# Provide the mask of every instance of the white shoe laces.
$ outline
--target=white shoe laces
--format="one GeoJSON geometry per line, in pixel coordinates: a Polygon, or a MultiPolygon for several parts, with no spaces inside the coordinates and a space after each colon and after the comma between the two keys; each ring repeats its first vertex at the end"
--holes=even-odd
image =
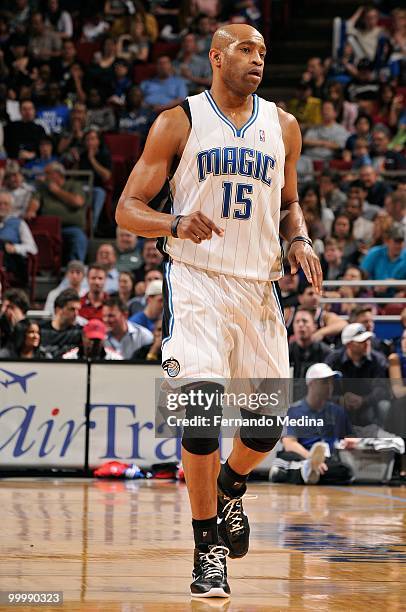
{"type": "Polygon", "coordinates": [[[224,558],[229,554],[229,550],[226,546],[216,545],[211,548],[208,553],[204,553],[200,552],[203,568],[205,572],[205,576],[208,578],[212,578],[218,576],[223,577],[224,573],[224,558]]]}
{"type": "MultiPolygon", "coordinates": [[[[231,498],[230,501],[225,504],[223,508],[223,512],[225,515],[225,520],[229,521],[230,529],[231,534],[235,533],[243,529],[242,504],[242,497],[237,497],[235,498],[231,498]]],[[[257,499],[257,495],[245,495],[243,499],[257,499]]]]}

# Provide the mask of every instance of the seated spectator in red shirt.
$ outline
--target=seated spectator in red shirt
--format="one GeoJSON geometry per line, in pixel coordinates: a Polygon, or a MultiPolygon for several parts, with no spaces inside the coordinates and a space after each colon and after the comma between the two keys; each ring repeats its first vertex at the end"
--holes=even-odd
{"type": "Polygon", "coordinates": [[[102,311],[104,303],[108,296],[104,291],[106,279],[106,271],[103,265],[96,263],[89,265],[87,276],[89,291],[81,298],[80,303],[81,305],[79,313],[80,316],[88,320],[93,319],[102,319],[102,311]]]}

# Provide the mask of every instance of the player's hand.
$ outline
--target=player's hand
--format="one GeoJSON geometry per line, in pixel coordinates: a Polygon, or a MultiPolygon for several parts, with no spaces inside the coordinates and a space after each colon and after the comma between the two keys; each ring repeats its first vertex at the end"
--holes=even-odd
{"type": "Polygon", "coordinates": [[[361,408],[363,402],[363,398],[362,397],[351,392],[346,392],[344,395],[344,405],[350,410],[357,410],[361,408]]]}
{"type": "Polygon", "coordinates": [[[318,468],[319,474],[322,475],[326,473],[328,471],[328,467],[326,463],[324,462],[318,466],[318,468]]]}
{"type": "Polygon", "coordinates": [[[224,231],[214,224],[215,223],[198,210],[197,212],[184,216],[180,221],[177,229],[178,237],[182,239],[189,239],[199,245],[204,240],[209,240],[212,238],[213,232],[221,237],[224,235],[224,231]]]}
{"type": "Polygon", "coordinates": [[[302,268],[307,280],[314,288],[319,293],[321,293],[322,285],[322,272],[319,259],[312,247],[304,241],[296,241],[291,244],[288,255],[288,260],[291,267],[291,274],[295,274],[300,266],[302,268]]]}

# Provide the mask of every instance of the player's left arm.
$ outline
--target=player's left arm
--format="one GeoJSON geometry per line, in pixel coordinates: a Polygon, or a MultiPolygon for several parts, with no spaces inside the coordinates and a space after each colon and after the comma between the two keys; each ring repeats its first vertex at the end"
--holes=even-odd
{"type": "Polygon", "coordinates": [[[299,125],[294,116],[278,108],[278,112],[285,149],[285,183],[281,195],[281,211],[280,234],[289,243],[288,258],[293,274],[297,272],[298,268],[302,268],[309,283],[313,285],[317,291],[321,293],[322,279],[322,273],[319,259],[310,244],[303,241],[291,241],[298,236],[308,237],[307,229],[302,210],[299,204],[296,167],[301,151],[302,140],[299,125]]]}

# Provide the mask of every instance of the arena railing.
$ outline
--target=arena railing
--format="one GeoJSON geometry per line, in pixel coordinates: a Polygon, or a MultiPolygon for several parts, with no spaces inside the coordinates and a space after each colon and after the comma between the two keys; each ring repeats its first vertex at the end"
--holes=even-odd
{"type": "MultiPolygon", "coordinates": [[[[326,289],[334,287],[369,287],[406,288],[406,280],[363,280],[357,281],[338,279],[340,280],[325,280],[323,283],[323,289],[326,289]]],[[[405,304],[406,308],[406,297],[396,297],[392,298],[388,297],[372,296],[368,297],[352,297],[348,298],[338,297],[321,297],[321,303],[333,303],[344,304],[348,303],[361,304],[405,304]]]]}

